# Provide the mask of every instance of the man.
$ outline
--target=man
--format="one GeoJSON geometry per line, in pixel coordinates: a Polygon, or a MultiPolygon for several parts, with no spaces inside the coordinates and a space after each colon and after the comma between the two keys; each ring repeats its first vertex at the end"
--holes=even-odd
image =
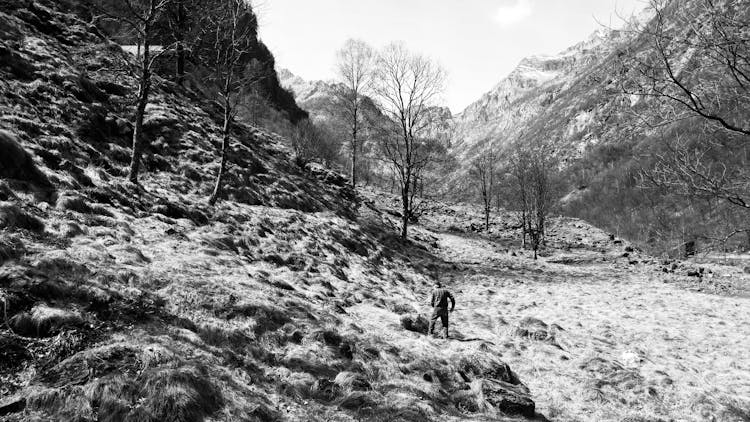
{"type": "Polygon", "coordinates": [[[438,280],[434,286],[431,299],[431,305],[433,308],[433,313],[429,324],[428,335],[432,335],[434,327],[438,319],[440,319],[443,326],[443,337],[447,339],[448,337],[448,313],[453,311],[455,307],[455,301],[453,295],[446,289],[442,288],[442,285],[438,280]],[[451,303],[450,312],[448,309],[448,303],[449,299],[451,303]]]}

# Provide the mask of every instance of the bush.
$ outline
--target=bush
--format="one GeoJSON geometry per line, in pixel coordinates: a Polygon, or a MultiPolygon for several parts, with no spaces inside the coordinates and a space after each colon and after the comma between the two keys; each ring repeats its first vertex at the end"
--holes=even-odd
{"type": "Polygon", "coordinates": [[[318,160],[329,166],[336,162],[339,158],[340,145],[331,134],[316,126],[308,120],[302,120],[296,127],[291,136],[292,146],[295,154],[295,158],[297,165],[303,168],[311,161],[318,160]]]}

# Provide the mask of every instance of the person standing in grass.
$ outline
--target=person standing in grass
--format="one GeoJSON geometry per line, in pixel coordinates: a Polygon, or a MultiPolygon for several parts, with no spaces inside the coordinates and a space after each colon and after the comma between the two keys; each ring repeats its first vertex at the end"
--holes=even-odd
{"type": "Polygon", "coordinates": [[[449,312],[453,312],[455,305],[455,300],[452,294],[447,289],[443,288],[440,282],[436,280],[431,298],[431,305],[433,308],[433,313],[430,320],[428,331],[428,335],[432,335],[437,320],[440,319],[443,327],[443,337],[447,339],[448,337],[448,332],[449,312]],[[448,307],[448,301],[452,303],[449,311],[448,307]]]}

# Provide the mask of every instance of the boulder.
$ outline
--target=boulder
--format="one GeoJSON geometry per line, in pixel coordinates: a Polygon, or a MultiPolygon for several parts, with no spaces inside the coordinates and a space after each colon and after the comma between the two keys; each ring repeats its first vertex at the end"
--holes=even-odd
{"type": "Polygon", "coordinates": [[[555,324],[548,325],[543,321],[539,319],[531,317],[527,317],[520,321],[514,332],[516,336],[527,338],[532,340],[545,342],[562,349],[562,348],[558,342],[558,335],[561,331],[565,331],[559,325],[555,324]]]}
{"type": "Polygon", "coordinates": [[[427,319],[420,315],[406,315],[401,318],[401,326],[406,330],[422,334],[426,334],[429,326],[429,323],[427,319]]]}
{"type": "Polygon", "coordinates": [[[505,414],[522,415],[526,417],[535,417],[535,403],[530,397],[530,393],[527,387],[522,384],[515,385],[500,381],[494,380],[481,379],[473,382],[471,388],[478,398],[478,400],[505,414]]]}
{"type": "Polygon", "coordinates": [[[5,130],[0,130],[0,178],[17,180],[29,183],[41,188],[51,188],[52,186],[48,179],[36,166],[31,155],[22,147],[15,136],[5,130]]]}

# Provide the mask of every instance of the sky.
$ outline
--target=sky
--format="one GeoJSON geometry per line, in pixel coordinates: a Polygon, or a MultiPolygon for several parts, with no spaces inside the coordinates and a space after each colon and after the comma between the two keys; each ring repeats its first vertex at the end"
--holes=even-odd
{"type": "Polygon", "coordinates": [[[628,16],[645,8],[644,0],[252,0],[259,15],[261,37],[276,57],[277,69],[285,68],[306,80],[332,80],[335,76],[335,54],[348,38],[361,39],[378,49],[392,41],[403,41],[409,49],[434,58],[448,71],[448,85],[441,101],[456,114],[478,99],[512,71],[524,57],[543,54],[555,54],[585,39],[602,25],[617,26],[621,24],[620,16],[628,16]]]}

